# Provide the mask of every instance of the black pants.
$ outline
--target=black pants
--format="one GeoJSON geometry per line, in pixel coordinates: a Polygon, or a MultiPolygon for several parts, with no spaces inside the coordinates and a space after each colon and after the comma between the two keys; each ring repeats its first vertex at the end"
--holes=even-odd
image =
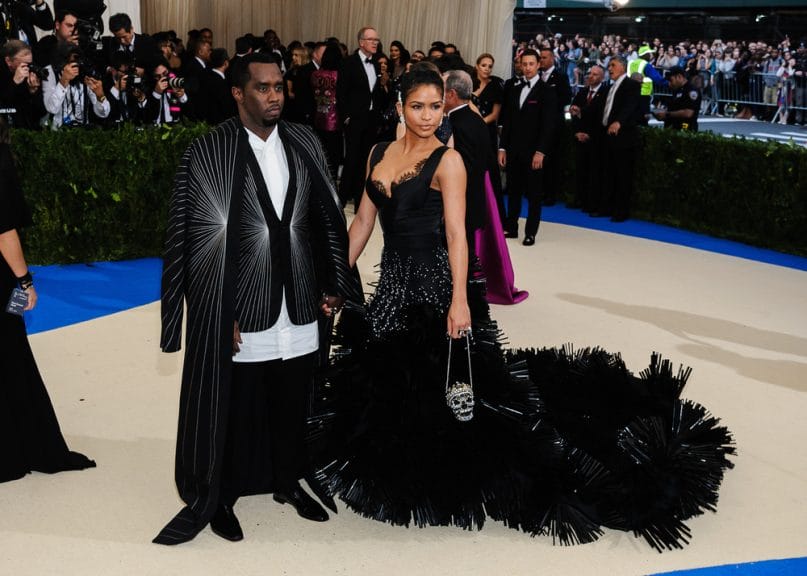
{"type": "Polygon", "coordinates": [[[344,128],[345,142],[345,153],[344,164],[339,192],[339,197],[344,207],[352,199],[357,209],[363,193],[367,160],[369,152],[376,140],[376,123],[372,121],[375,117],[374,112],[368,111],[368,115],[372,116],[369,121],[361,122],[354,119],[344,128]]]}
{"type": "Polygon", "coordinates": [[[599,142],[595,140],[590,140],[586,143],[574,142],[575,160],[576,194],[576,203],[585,212],[598,211],[602,194],[603,168],[603,151],[599,142]]]}
{"type": "Polygon", "coordinates": [[[531,160],[524,161],[520,160],[513,160],[508,162],[508,204],[506,230],[512,233],[518,232],[518,219],[521,211],[522,197],[526,197],[528,201],[528,212],[525,230],[525,236],[536,236],[540,223],[543,181],[544,174],[542,170],[532,170],[531,165],[531,160]]]}
{"type": "Polygon", "coordinates": [[[633,147],[629,148],[619,148],[609,145],[609,141],[606,137],[605,148],[605,174],[603,190],[603,201],[599,211],[604,214],[609,214],[616,219],[625,219],[629,217],[634,184],[634,168],[637,149],[633,147]]]}
{"type": "Polygon", "coordinates": [[[228,427],[223,469],[220,502],[232,506],[241,495],[291,489],[303,474],[307,461],[304,440],[306,408],[317,358],[316,352],[288,360],[275,360],[259,363],[233,363],[233,370],[228,427]]]}

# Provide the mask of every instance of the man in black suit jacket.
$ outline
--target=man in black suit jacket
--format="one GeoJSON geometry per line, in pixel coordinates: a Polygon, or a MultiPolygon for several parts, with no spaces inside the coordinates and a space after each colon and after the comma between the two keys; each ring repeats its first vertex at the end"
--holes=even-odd
{"type": "Polygon", "coordinates": [[[600,208],[600,212],[611,213],[612,221],[621,222],[629,217],[631,199],[633,191],[633,178],[636,156],[638,149],[638,125],[642,114],[640,104],[640,83],[628,78],[626,73],[627,63],[623,57],[615,56],[609,61],[608,69],[612,82],[606,101],[602,117],[602,125],[606,130],[604,149],[605,155],[604,201],[600,208]]]}
{"type": "Polygon", "coordinates": [[[551,144],[549,158],[545,163],[544,170],[544,191],[543,205],[554,205],[561,187],[561,173],[563,162],[561,140],[565,132],[565,107],[569,105],[572,99],[572,94],[567,75],[555,66],[554,52],[548,48],[541,48],[539,66],[541,70],[541,81],[554,89],[557,97],[557,123],[558,129],[551,144]]]}
{"type": "MultiPolygon", "coordinates": [[[[123,51],[129,53],[139,74],[143,74],[154,67],[162,57],[161,53],[156,43],[147,35],[135,33],[129,16],[124,13],[118,13],[110,17],[109,28],[115,39],[110,45],[109,51],[123,51]]],[[[111,62],[111,54],[109,54],[106,62],[111,62]]]]}
{"type": "Polygon", "coordinates": [[[602,144],[605,137],[605,129],[602,125],[602,117],[608,89],[604,82],[604,69],[596,65],[591,67],[586,77],[586,86],[576,94],[570,107],[572,138],[575,152],[576,178],[576,205],[589,214],[600,201],[602,176],[602,159],[603,155],[602,144]]]}
{"type": "Polygon", "coordinates": [[[198,95],[200,99],[199,108],[205,121],[212,125],[216,125],[237,114],[237,108],[227,77],[229,66],[229,58],[225,48],[217,48],[212,50],[210,60],[210,68],[206,70],[201,78],[201,88],[198,95]]]}
{"type": "Polygon", "coordinates": [[[34,62],[39,66],[44,67],[52,64],[59,44],[69,44],[78,45],[79,40],[77,30],[78,17],[75,12],[68,10],[61,10],[56,12],[53,28],[53,34],[42,37],[36,44],[33,49],[33,54],[34,62]]]}
{"type": "Polygon", "coordinates": [[[501,136],[498,156],[500,167],[507,168],[508,180],[508,210],[505,229],[505,237],[518,237],[518,219],[520,215],[522,195],[526,195],[529,207],[523,242],[525,246],[533,246],[540,222],[544,162],[550,151],[557,127],[557,97],[552,87],[539,81],[538,69],[539,56],[535,50],[526,50],[522,53],[521,62],[524,79],[520,90],[513,90],[504,105],[507,110],[501,136]]]}
{"type": "Polygon", "coordinates": [[[450,118],[455,149],[460,153],[467,173],[466,186],[466,233],[468,242],[469,264],[472,264],[475,258],[475,231],[484,227],[486,211],[484,180],[490,146],[488,128],[481,116],[468,106],[472,95],[473,85],[470,75],[462,70],[452,70],[445,75],[445,106],[450,118]]]}
{"type": "Polygon", "coordinates": [[[48,5],[42,0],[36,0],[34,4],[17,2],[10,9],[10,14],[5,14],[6,19],[0,18],[0,29],[7,39],[18,39],[33,47],[37,42],[37,37],[34,26],[44,30],[51,30],[54,24],[53,15],[48,5]]]}
{"type": "Polygon", "coordinates": [[[357,209],[363,191],[367,158],[370,150],[376,139],[380,116],[386,105],[384,93],[379,80],[380,72],[379,66],[374,57],[377,51],[380,40],[375,28],[365,27],[358,32],[359,49],[344,60],[337,79],[337,106],[340,118],[344,125],[345,145],[345,158],[339,194],[342,204],[346,205],[348,201],[354,200],[357,209]]]}

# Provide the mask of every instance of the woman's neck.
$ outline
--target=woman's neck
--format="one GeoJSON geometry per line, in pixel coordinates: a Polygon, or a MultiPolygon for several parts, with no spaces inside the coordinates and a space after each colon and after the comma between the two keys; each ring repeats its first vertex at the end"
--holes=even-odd
{"type": "Polygon", "coordinates": [[[436,144],[439,144],[439,140],[432,134],[426,137],[422,137],[407,129],[402,140],[403,150],[403,154],[411,154],[433,150],[436,144]]]}

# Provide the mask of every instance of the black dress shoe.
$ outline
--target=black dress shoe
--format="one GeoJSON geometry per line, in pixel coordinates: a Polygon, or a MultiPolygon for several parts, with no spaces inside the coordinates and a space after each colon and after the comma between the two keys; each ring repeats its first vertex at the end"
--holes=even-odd
{"type": "Polygon", "coordinates": [[[329,517],[325,509],[310,496],[301,486],[298,485],[287,491],[276,491],[273,496],[274,500],[282,504],[290,504],[295,508],[299,516],[312,521],[321,522],[327,521],[329,517]]]}
{"type": "Polygon", "coordinates": [[[198,520],[195,514],[190,508],[186,506],[168,523],[152,541],[152,543],[171,546],[181,544],[190,541],[199,533],[200,529],[198,520]]]}
{"type": "Polygon", "coordinates": [[[531,246],[535,244],[535,236],[531,235],[527,235],[524,237],[523,244],[525,246],[531,246]]]}
{"type": "Polygon", "coordinates": [[[503,233],[504,237],[507,238],[516,238],[518,237],[518,233],[517,231],[509,230],[505,229],[503,233]]]}
{"type": "Polygon", "coordinates": [[[232,507],[221,504],[210,522],[211,530],[217,535],[225,539],[233,542],[242,540],[244,536],[239,522],[233,511],[232,507]]]}

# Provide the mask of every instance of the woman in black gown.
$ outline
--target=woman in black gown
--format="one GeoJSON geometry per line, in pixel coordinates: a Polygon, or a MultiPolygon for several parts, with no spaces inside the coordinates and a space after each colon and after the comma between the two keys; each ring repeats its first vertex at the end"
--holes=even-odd
{"type": "Polygon", "coordinates": [[[733,450],[731,434],[700,406],[678,398],[689,372],[672,373],[669,362],[653,357],[650,367],[637,377],[628,372],[619,356],[593,349],[575,353],[568,349],[505,351],[484,298],[484,280],[466,278],[467,251],[464,239],[464,168],[456,152],[441,145],[434,135],[443,113],[443,85],[439,74],[418,69],[403,76],[401,110],[407,129],[401,140],[375,146],[368,162],[365,195],[350,229],[350,260],[353,265],[367,242],[378,214],[385,235],[380,278],[369,303],[346,303],[335,332],[335,353],[318,386],[311,438],[317,478],[323,489],[366,517],[399,525],[455,525],[467,529],[480,528],[488,517],[534,535],[548,534],[561,543],[589,542],[601,535],[603,526],[633,531],[657,549],[679,547],[690,538],[684,520],[715,507],[719,486],[733,450]],[[447,405],[446,387],[457,379],[473,385],[472,420],[462,422],[447,405]],[[470,327],[470,355],[466,354],[465,335],[470,327]]]}
{"type": "Polygon", "coordinates": [[[20,288],[27,297],[26,311],[35,308],[37,294],[23,254],[18,230],[30,223],[30,214],[25,203],[9,145],[7,125],[0,119],[0,256],[0,301],[3,307],[0,311],[0,415],[0,482],[18,479],[33,471],[50,473],[94,467],[95,463],[81,454],[69,451],[60,430],[54,411],[40,375],[29,344],[22,315],[9,313],[6,308],[13,291],[20,288]]]}

